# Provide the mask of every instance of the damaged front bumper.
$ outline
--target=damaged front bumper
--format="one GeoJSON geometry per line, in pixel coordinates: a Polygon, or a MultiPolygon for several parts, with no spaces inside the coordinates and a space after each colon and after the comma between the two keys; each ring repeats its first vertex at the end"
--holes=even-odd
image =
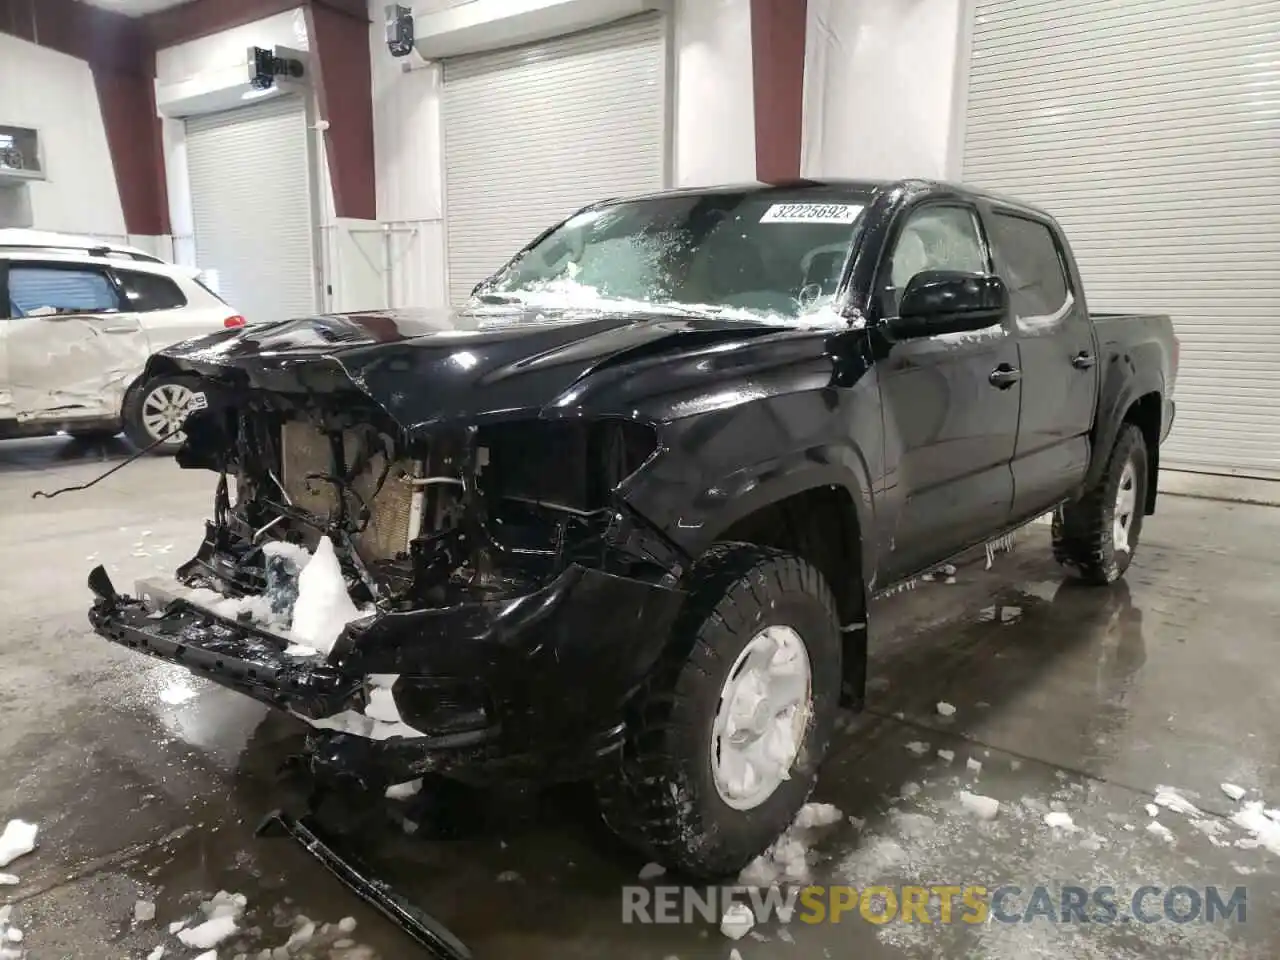
{"type": "Polygon", "coordinates": [[[577,776],[620,742],[625,702],[656,661],[684,595],[677,589],[572,564],[541,588],[519,596],[461,602],[444,608],[382,612],[348,624],[329,657],[290,655],[288,639],[246,621],[229,619],[178,596],[118,594],[102,566],[91,572],[88,583],[96,598],[89,617],[96,632],[112,642],[189,669],[224,686],[296,715],[393,779],[433,771],[476,781],[500,777],[563,779],[577,776]]]}

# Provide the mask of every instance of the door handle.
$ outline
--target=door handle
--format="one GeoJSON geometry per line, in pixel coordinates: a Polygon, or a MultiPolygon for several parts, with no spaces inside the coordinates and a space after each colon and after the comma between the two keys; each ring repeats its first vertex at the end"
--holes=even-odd
{"type": "Polygon", "coordinates": [[[141,329],[139,325],[133,324],[115,324],[102,327],[103,333],[130,333],[137,332],[141,329]]]}
{"type": "Polygon", "coordinates": [[[1092,368],[1096,362],[1095,357],[1086,351],[1082,351],[1071,360],[1072,364],[1076,369],[1085,370],[1092,368]]]}
{"type": "Polygon", "coordinates": [[[1008,389],[1020,381],[1022,374],[1020,370],[1006,363],[1002,363],[992,371],[988,378],[991,385],[1002,390],[1008,389]]]}

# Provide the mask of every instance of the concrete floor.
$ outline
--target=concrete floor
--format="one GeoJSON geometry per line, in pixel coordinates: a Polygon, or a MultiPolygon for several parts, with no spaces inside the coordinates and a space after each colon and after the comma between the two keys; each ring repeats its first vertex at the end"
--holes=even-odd
{"type": "MultiPolygon", "coordinates": [[[[1116,886],[1121,904],[1137,885],[1247,886],[1245,923],[919,925],[764,923],[735,945],[711,925],[623,926],[620,887],[634,881],[641,861],[611,844],[594,823],[583,789],[559,790],[534,813],[510,811],[478,838],[441,841],[388,832],[366,838],[365,855],[385,876],[452,926],[480,958],[725,958],[735,946],[744,960],[780,957],[1273,957],[1279,955],[1277,859],[1264,849],[1237,846],[1249,836],[1227,820],[1237,807],[1218,788],[1229,780],[1280,806],[1280,673],[1273,669],[1280,608],[1280,509],[1167,497],[1149,523],[1127,585],[1099,591],[1065,585],[1047,553],[1047,527],[1033,528],[989,570],[963,566],[956,584],[926,583],[875,605],[871,709],[847,721],[817,794],[854,818],[817,833],[815,882],[973,884],[1116,886]],[[1194,827],[1189,817],[1162,809],[1172,840],[1148,833],[1146,805],[1160,784],[1181,788],[1218,827],[1194,827]],[[959,788],[1000,799],[1000,816],[985,824],[952,810],[959,788]],[[1072,833],[1045,827],[1042,814],[1056,802],[1075,819],[1072,833]],[[937,701],[955,705],[954,717],[939,716],[937,701]]],[[[170,957],[190,957],[162,929],[222,888],[248,896],[250,933],[219,948],[222,960],[283,944],[300,914],[323,924],[354,916],[358,947],[300,956],[398,959],[419,956],[412,944],[355,899],[288,841],[254,839],[251,828],[281,797],[271,771],[298,744],[298,727],[239,696],[99,641],[87,628],[85,574],[100,558],[119,585],[172,566],[195,549],[211,480],[155,459],[135,464],[87,492],[31,501],[33,490],[87,480],[122,452],[54,440],[0,445],[0,607],[9,613],[1,638],[0,821],[19,816],[40,823],[40,849],[12,865],[22,883],[3,890],[33,960],[142,957],[163,941],[170,957]],[[158,905],[157,923],[132,925],[132,905],[141,897],[158,905]]]]}

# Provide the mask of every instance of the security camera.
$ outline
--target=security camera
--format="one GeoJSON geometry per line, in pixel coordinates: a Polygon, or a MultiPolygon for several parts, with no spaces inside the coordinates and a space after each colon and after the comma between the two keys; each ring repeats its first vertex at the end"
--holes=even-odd
{"type": "Polygon", "coordinates": [[[275,49],[270,49],[253,46],[248,48],[247,64],[250,84],[254,89],[267,90],[273,86],[277,77],[284,77],[297,80],[304,76],[305,69],[301,61],[293,57],[280,56],[275,49]]]}
{"type": "Polygon", "coordinates": [[[415,43],[413,14],[411,8],[400,4],[388,4],[385,9],[386,41],[388,49],[393,57],[404,57],[413,52],[415,43]]]}

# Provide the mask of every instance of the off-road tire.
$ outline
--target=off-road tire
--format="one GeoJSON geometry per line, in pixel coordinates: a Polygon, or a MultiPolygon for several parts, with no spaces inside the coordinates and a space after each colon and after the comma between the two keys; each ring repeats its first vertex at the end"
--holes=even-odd
{"type": "Polygon", "coordinates": [[[1073,571],[1087,584],[1105,585],[1120,579],[1128,568],[1138,547],[1143,522],[1148,480],[1148,457],[1144,436],[1136,425],[1127,423],[1122,425],[1104,471],[1096,484],[1079,500],[1059,507],[1054,513],[1052,527],[1053,554],[1058,562],[1073,571]],[[1117,549],[1114,540],[1114,523],[1118,492],[1127,464],[1133,464],[1136,503],[1128,534],[1128,549],[1117,549]]]}
{"type": "Polygon", "coordinates": [[[834,598],[823,576],[805,561],[777,550],[741,543],[724,543],[713,546],[691,571],[686,602],[674,626],[667,650],[629,706],[626,739],[618,757],[597,779],[597,795],[604,821],[621,839],[672,870],[693,878],[718,878],[737,872],[762,852],[789,826],[811,793],[834,730],[840,694],[841,636],[834,598]],[[805,644],[811,668],[811,709],[808,727],[790,774],[767,799],[751,810],[735,810],[721,799],[713,775],[712,732],[723,686],[740,653],[759,632],[772,624],[792,627],[805,644]]]}
{"type": "MultiPolygon", "coordinates": [[[[198,392],[202,389],[198,380],[193,377],[178,375],[162,375],[143,383],[137,383],[129,389],[124,400],[122,414],[123,431],[131,443],[139,449],[150,448],[156,441],[143,421],[143,407],[148,396],[160,387],[171,384],[181,385],[194,392],[198,392]]],[[[174,454],[180,445],[180,441],[168,441],[153,447],[149,452],[154,455],[167,456],[174,454]]]]}

